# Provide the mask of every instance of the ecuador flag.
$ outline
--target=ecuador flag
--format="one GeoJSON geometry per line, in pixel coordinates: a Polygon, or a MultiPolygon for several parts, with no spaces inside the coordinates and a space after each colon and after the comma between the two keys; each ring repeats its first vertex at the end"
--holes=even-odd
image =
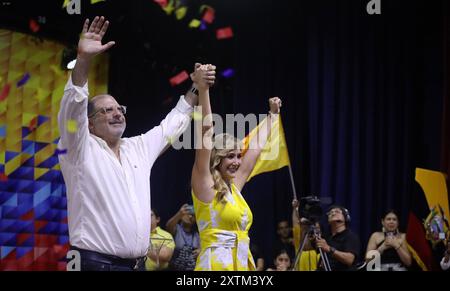
{"type": "Polygon", "coordinates": [[[415,189],[412,199],[413,204],[409,214],[406,238],[409,245],[408,246],[418,266],[423,270],[440,270],[439,261],[442,256],[443,243],[433,246],[427,238],[427,230],[425,229],[424,222],[429,215],[432,209],[442,209],[442,215],[449,219],[449,208],[448,195],[445,177],[442,173],[424,169],[416,168],[416,179],[415,189]]]}

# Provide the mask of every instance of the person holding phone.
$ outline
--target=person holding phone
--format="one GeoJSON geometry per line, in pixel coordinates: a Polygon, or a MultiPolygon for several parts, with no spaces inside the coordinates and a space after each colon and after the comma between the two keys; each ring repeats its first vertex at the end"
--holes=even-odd
{"type": "Polygon", "coordinates": [[[366,254],[366,260],[369,260],[368,253],[371,251],[375,250],[380,253],[381,263],[381,271],[407,271],[407,269],[412,263],[412,257],[407,247],[406,234],[400,232],[398,228],[399,226],[398,216],[394,210],[388,210],[383,216],[381,221],[383,229],[383,232],[374,232],[371,236],[368,243],[366,254]]]}
{"type": "Polygon", "coordinates": [[[192,205],[184,204],[175,215],[168,220],[166,224],[166,229],[173,235],[175,242],[175,248],[174,253],[170,262],[169,267],[171,270],[188,271],[194,270],[200,247],[200,240],[195,218],[193,206],[192,205]]]}

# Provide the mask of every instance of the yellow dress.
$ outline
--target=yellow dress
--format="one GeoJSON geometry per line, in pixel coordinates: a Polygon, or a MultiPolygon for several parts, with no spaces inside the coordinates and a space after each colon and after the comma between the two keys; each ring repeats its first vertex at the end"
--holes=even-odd
{"type": "Polygon", "coordinates": [[[196,264],[195,271],[238,271],[255,270],[255,264],[249,248],[250,240],[248,236],[248,232],[253,220],[253,216],[251,211],[244,198],[233,183],[231,186],[232,193],[227,193],[224,198],[227,203],[219,202],[215,199],[210,203],[205,203],[197,199],[193,191],[192,193],[194,209],[200,236],[200,241],[201,249],[196,264]]]}

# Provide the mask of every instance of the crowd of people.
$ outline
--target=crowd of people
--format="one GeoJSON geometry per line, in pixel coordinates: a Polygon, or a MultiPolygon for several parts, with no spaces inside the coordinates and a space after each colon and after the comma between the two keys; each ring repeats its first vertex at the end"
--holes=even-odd
{"type": "MultiPolygon", "coordinates": [[[[250,251],[255,263],[255,271],[357,271],[366,270],[367,263],[374,259],[374,250],[379,256],[380,260],[378,270],[383,271],[408,271],[413,263],[412,255],[409,251],[405,233],[399,232],[399,225],[398,216],[394,210],[387,210],[381,219],[381,231],[373,232],[364,251],[361,247],[359,237],[348,228],[351,220],[349,211],[342,206],[334,205],[329,208],[326,214],[329,226],[321,227],[318,222],[312,224],[306,219],[300,216],[298,211],[299,203],[295,198],[293,202],[292,225],[286,220],[279,221],[275,234],[276,238],[272,248],[266,251],[273,260],[266,263],[259,247],[255,243],[250,243],[250,251]],[[326,234],[322,236],[322,228],[326,234]]],[[[168,232],[161,229],[158,225],[160,219],[156,211],[152,210],[151,246],[147,256],[146,270],[177,270],[188,271],[195,270],[198,256],[201,251],[201,240],[192,205],[184,204],[176,214],[167,221],[166,228],[168,232]]],[[[450,242],[440,263],[442,270],[447,270],[450,266],[450,242]]]]}

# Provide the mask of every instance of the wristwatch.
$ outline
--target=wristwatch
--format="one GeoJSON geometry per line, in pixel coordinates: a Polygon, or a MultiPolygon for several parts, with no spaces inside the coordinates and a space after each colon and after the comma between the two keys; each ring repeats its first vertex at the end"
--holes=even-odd
{"type": "Polygon", "coordinates": [[[193,86],[192,87],[190,91],[197,96],[199,96],[199,92],[198,89],[193,86]]]}
{"type": "Polygon", "coordinates": [[[335,248],[330,246],[330,249],[329,254],[332,255],[333,255],[336,250],[335,248]]]}

